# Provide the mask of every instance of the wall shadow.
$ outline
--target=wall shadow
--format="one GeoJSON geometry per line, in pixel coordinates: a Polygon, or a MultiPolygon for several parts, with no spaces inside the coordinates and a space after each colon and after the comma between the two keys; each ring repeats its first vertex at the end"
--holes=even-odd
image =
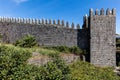
{"type": "Polygon", "coordinates": [[[90,34],[89,36],[89,30],[87,29],[78,29],[77,32],[77,46],[83,50],[84,50],[85,54],[85,60],[88,62],[90,62],[90,36],[89,38],[90,34]]]}
{"type": "Polygon", "coordinates": [[[120,52],[116,52],[116,65],[119,66],[120,66],[120,52]]]}

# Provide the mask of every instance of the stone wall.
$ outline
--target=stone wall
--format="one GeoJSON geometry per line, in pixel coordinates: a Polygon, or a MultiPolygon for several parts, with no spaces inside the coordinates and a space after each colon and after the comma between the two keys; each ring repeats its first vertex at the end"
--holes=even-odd
{"type": "Polygon", "coordinates": [[[0,22],[0,33],[2,36],[2,41],[5,42],[9,43],[13,43],[17,40],[20,39],[28,34],[35,36],[39,45],[44,46],[70,46],[68,47],[74,46],[78,46],[84,49],[87,48],[88,48],[88,44],[89,44],[87,40],[88,36],[87,29],[75,29],[73,23],[71,28],[58,25],[46,24],[34,24],[24,23],[8,22],[0,22]]]}
{"type": "MultiPolygon", "coordinates": [[[[38,65],[40,66],[41,65],[47,64],[48,62],[52,62],[53,60],[54,59],[46,55],[42,55],[39,53],[33,52],[32,55],[32,57],[27,60],[28,65],[29,64],[38,65]]],[[[74,62],[74,61],[78,61],[79,60],[84,61],[84,59],[85,61],[84,56],[77,55],[68,53],[67,54],[63,53],[62,53],[58,56],[63,60],[64,60],[66,64],[70,64],[74,62]]]]}
{"type": "Polygon", "coordinates": [[[95,16],[93,11],[91,8],[90,13],[90,43],[91,63],[99,66],[115,66],[116,64],[116,45],[115,45],[116,43],[115,38],[116,40],[115,35],[116,31],[115,30],[115,25],[116,21],[115,23],[116,19],[115,10],[114,8],[112,11],[109,9],[108,8],[105,15],[104,10],[105,9],[101,9],[100,11],[100,15],[97,9],[95,12],[95,16]]]}

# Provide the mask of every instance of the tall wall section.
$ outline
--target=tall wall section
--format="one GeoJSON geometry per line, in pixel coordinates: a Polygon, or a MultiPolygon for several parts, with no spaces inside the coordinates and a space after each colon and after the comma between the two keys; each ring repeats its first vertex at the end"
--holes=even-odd
{"type": "Polygon", "coordinates": [[[25,36],[29,34],[35,36],[39,45],[44,46],[70,46],[68,47],[75,46],[79,46],[79,47],[84,49],[89,48],[88,44],[89,44],[87,37],[88,39],[88,30],[86,29],[80,29],[80,27],[78,23],[76,30],[75,27],[74,23],[72,23],[71,27],[70,27],[68,22],[64,23],[64,21],[62,21],[58,20],[57,23],[54,19],[53,22],[51,20],[47,21],[49,20],[43,20],[43,18],[40,22],[40,20],[27,19],[11,18],[0,18],[0,34],[2,37],[2,41],[5,42],[9,43],[13,43],[17,40],[20,39],[25,36]]]}
{"type": "Polygon", "coordinates": [[[90,9],[89,15],[90,14],[89,18],[90,32],[90,51],[91,63],[95,65],[104,67],[105,66],[115,66],[116,64],[116,47],[115,43],[116,44],[115,40],[116,38],[115,39],[116,28],[115,30],[116,24],[116,14],[115,9],[112,9],[112,11],[109,9],[106,10],[106,15],[103,8],[102,10],[101,8],[100,13],[97,9],[95,12],[95,15],[93,9],[90,9]]]}

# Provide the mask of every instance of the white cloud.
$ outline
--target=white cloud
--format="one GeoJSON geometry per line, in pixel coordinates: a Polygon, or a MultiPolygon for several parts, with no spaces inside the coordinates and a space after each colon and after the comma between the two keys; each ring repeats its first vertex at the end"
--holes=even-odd
{"type": "Polygon", "coordinates": [[[28,1],[29,0],[12,0],[18,4],[28,1]]]}

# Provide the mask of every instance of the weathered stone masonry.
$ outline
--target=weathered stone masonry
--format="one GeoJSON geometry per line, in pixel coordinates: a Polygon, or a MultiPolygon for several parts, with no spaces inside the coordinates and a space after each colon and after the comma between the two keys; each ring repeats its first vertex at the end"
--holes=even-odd
{"type": "Polygon", "coordinates": [[[103,66],[115,66],[116,62],[115,57],[115,26],[116,16],[115,9],[111,10],[107,9],[106,14],[105,16],[104,11],[102,8],[100,11],[100,15],[98,10],[95,11],[95,15],[94,13],[92,9],[91,9],[89,13],[90,14],[87,18],[87,16],[84,16],[84,22],[81,30],[79,23],[75,29],[75,26],[73,22],[71,25],[71,27],[70,27],[68,22],[65,23],[62,19],[62,21],[58,20],[57,22],[54,20],[44,20],[30,19],[12,18],[0,18],[0,33],[2,36],[2,41],[5,42],[9,43],[13,43],[17,40],[28,34],[35,36],[39,45],[44,46],[78,46],[83,49],[89,49],[90,51],[90,59],[91,63],[96,65],[103,66]]]}
{"type": "Polygon", "coordinates": [[[108,9],[106,10],[106,14],[104,13],[104,9],[102,9],[100,10],[100,14],[99,14],[97,9],[95,12],[95,16],[93,11],[91,8],[90,13],[90,18],[89,16],[90,22],[90,47],[91,63],[92,63],[99,66],[115,66],[116,64],[116,43],[115,38],[116,40],[115,36],[116,30],[115,28],[116,24],[115,26],[116,22],[116,16],[115,9],[111,9],[113,10],[111,12],[110,9],[108,9]]]}

